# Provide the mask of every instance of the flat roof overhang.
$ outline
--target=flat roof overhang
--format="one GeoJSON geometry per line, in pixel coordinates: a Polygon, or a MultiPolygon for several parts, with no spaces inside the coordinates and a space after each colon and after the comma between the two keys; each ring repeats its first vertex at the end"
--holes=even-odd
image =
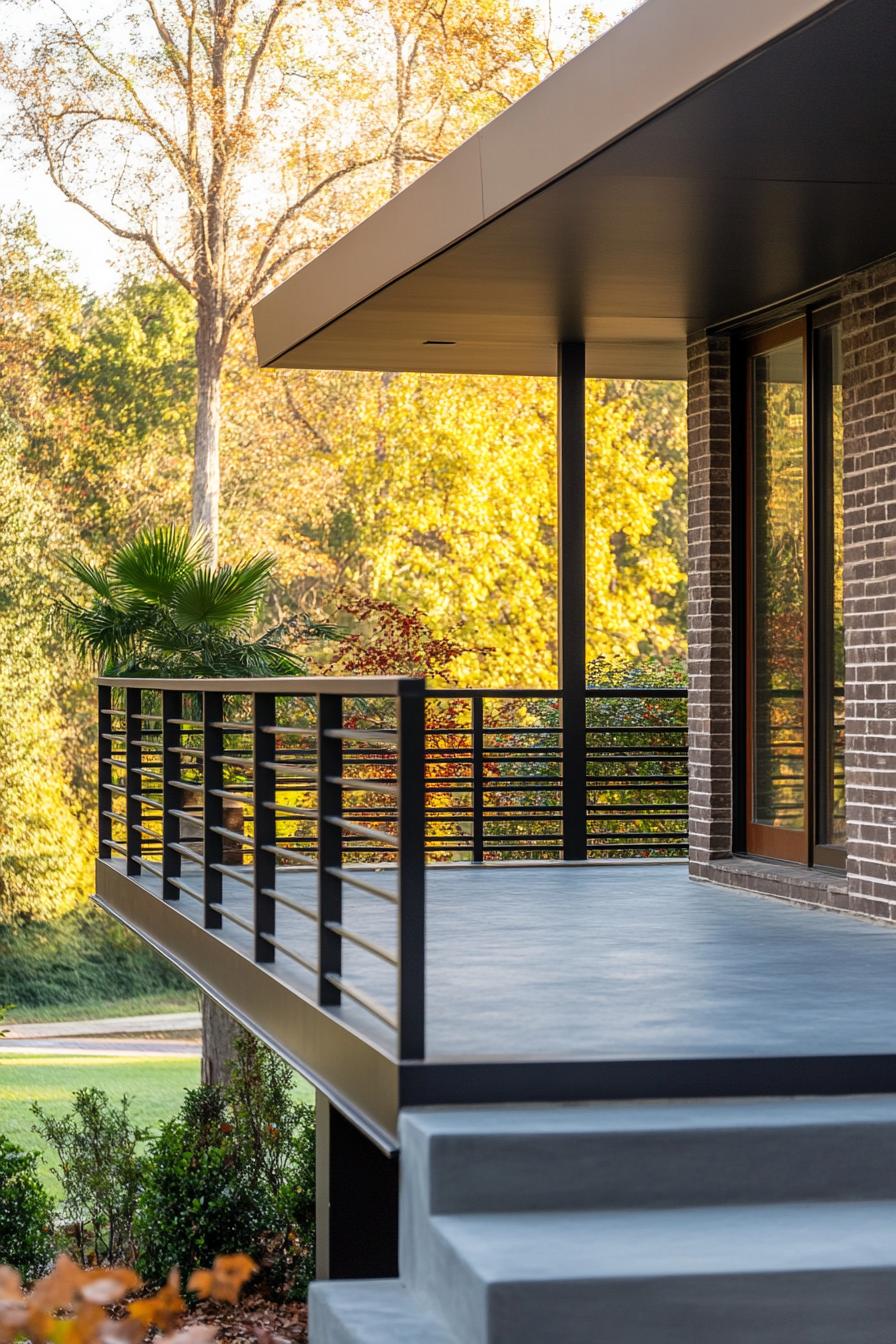
{"type": "Polygon", "coordinates": [[[896,250],[896,17],[891,0],[646,0],[642,7],[254,306],[258,362],[269,367],[553,375],[559,341],[585,341],[590,376],[683,377],[687,335],[808,291],[896,250]]]}

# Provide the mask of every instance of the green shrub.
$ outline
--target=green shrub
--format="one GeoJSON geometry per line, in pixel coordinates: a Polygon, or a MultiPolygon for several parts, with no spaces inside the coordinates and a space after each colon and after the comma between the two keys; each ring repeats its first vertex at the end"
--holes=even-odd
{"type": "Polygon", "coordinates": [[[238,1039],[231,1079],[226,1088],[202,1087],[187,1093],[179,1116],[165,1124],[147,1154],[137,1223],[138,1269],[149,1283],[160,1283],[174,1263],[184,1276],[219,1255],[246,1251],[260,1264],[260,1279],[272,1297],[303,1298],[314,1267],[314,1133],[312,1108],[293,1099],[293,1072],[268,1049],[248,1035],[238,1039]]]}
{"type": "Polygon", "coordinates": [[[36,1169],[36,1154],[26,1152],[0,1135],[0,1263],[12,1264],[27,1281],[35,1278],[47,1269],[53,1253],[53,1202],[40,1184],[36,1169]]]}
{"type": "Polygon", "coordinates": [[[71,1250],[83,1265],[91,1263],[109,1265],[132,1264],[135,1253],[134,1225],[143,1164],[138,1149],[146,1135],[132,1124],[126,1096],[116,1106],[100,1089],[88,1088],[76,1091],[72,1111],[57,1119],[33,1105],[37,1131],[56,1151],[59,1165],[52,1170],[63,1189],[62,1213],[71,1250]]]}
{"type": "Polygon", "coordinates": [[[231,1138],[232,1127],[226,1118],[224,1098],[218,1088],[205,1086],[187,1092],[179,1115],[166,1123],[148,1151],[137,1220],[138,1270],[150,1284],[163,1283],[172,1264],[178,1266],[184,1279],[197,1267],[210,1263],[216,1255],[236,1253],[254,1246],[261,1229],[261,1200],[231,1138]]]}
{"type": "Polygon", "coordinates": [[[0,928],[0,1002],[14,1004],[19,1018],[30,1009],[61,1008],[132,999],[137,985],[141,996],[169,993],[188,1001],[195,996],[188,981],[158,954],[92,904],[52,921],[0,928]]]}

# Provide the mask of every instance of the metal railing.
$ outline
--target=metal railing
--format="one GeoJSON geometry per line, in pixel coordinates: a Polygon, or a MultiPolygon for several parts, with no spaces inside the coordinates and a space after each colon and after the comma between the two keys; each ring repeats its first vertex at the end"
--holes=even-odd
{"type": "Polygon", "coordinates": [[[304,679],[278,680],[101,680],[99,684],[99,857],[123,861],[126,873],[156,887],[164,900],[198,902],[203,927],[220,931],[226,923],[257,963],[283,958],[316,983],[317,1003],[335,1010],[347,999],[394,1030],[400,1059],[424,1057],[424,683],[414,678],[304,679]],[[343,968],[345,945],[393,972],[392,992],[375,993],[343,968]],[[392,945],[373,932],[364,901],[395,909],[392,945]],[[353,860],[373,855],[389,860],[386,878],[359,869],[353,860]],[[346,911],[345,889],[363,900],[354,923],[346,911]],[[303,939],[300,927],[309,927],[316,936],[303,939]]]}
{"type": "Polygon", "coordinates": [[[323,1008],[337,1009],[347,1000],[394,1030],[400,1059],[424,1057],[424,860],[556,859],[565,855],[564,824],[572,791],[578,790],[574,812],[586,816],[586,857],[678,856],[687,852],[686,692],[679,688],[594,688],[588,691],[583,776],[575,779],[564,765],[566,754],[560,695],[551,690],[427,689],[419,679],[125,680],[106,678],[99,682],[99,851],[169,901],[195,901],[204,928],[228,931],[257,963],[288,962],[323,1008]],[[371,912],[378,907],[395,911],[391,926],[371,912]]]}

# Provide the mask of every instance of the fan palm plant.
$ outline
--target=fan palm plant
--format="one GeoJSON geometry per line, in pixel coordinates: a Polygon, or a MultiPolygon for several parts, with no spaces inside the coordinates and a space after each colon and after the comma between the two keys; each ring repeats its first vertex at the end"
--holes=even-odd
{"type": "Polygon", "coordinates": [[[175,526],[145,529],[118,550],[103,569],[70,555],[64,559],[65,568],[89,590],[83,601],[65,593],[55,603],[55,621],[63,636],[104,675],[202,677],[300,675],[307,670],[302,660],[286,646],[300,638],[334,637],[334,629],[299,617],[252,636],[270,579],[275,557],[263,552],[231,565],[211,566],[206,542],[175,526]]]}

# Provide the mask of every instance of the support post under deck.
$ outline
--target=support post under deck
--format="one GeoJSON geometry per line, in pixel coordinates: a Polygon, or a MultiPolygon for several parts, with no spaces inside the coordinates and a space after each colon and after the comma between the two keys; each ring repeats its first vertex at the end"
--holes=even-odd
{"type": "Polygon", "coordinates": [[[318,1091],[316,1105],[316,1277],[320,1279],[395,1278],[398,1274],[398,1156],[384,1154],[318,1091]]]}
{"type": "Polygon", "coordinates": [[[586,449],[585,426],[585,344],[578,341],[561,343],[558,348],[558,616],[559,679],[563,736],[563,859],[582,860],[587,857],[586,659],[586,449]]]}

